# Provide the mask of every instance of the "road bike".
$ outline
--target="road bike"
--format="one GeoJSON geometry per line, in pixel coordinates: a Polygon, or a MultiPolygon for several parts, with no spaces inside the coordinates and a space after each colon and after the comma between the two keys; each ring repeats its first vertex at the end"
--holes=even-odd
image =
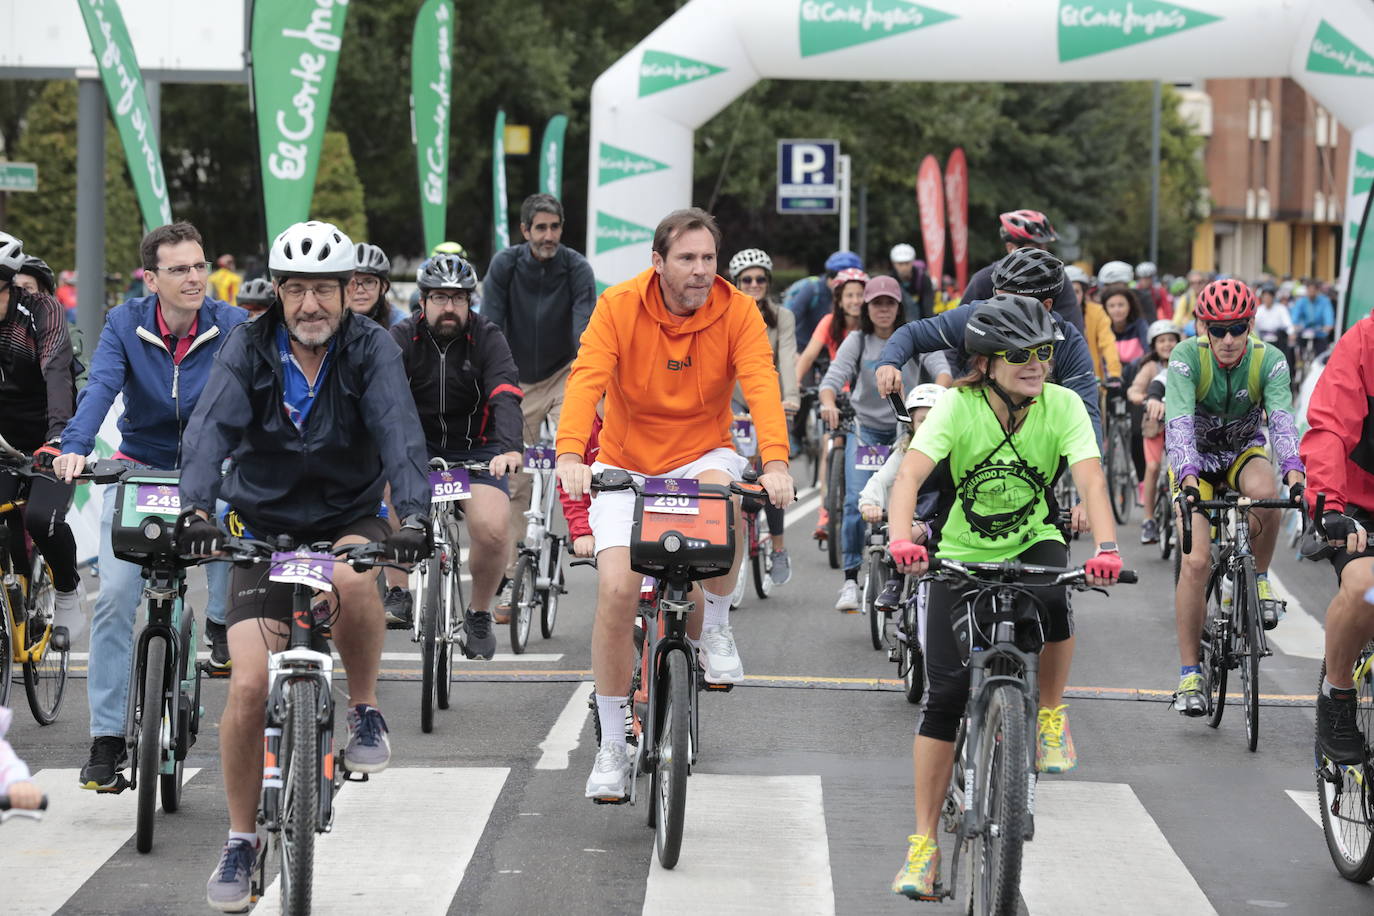
{"type": "Polygon", "coordinates": [[[1106,474],[1112,511],[1117,524],[1124,524],[1129,521],[1138,497],[1138,478],[1131,447],[1133,419],[1132,412],[1123,392],[1118,389],[1101,385],[1106,394],[1106,409],[1103,416],[1104,428],[1103,466],[1106,474]]]}
{"type": "MultiPolygon", "coordinates": [[[[956,760],[942,808],[943,829],[956,837],[947,885],[936,887],[940,899],[955,897],[961,854],[972,857],[970,885],[966,905],[967,913],[1012,916],[1018,912],[1023,846],[1034,837],[1034,790],[1036,782],[1034,739],[1039,698],[1038,667],[1046,609],[1027,585],[1087,589],[1085,569],[1028,565],[1018,562],[976,563],[934,558],[925,579],[966,589],[953,613],[957,644],[969,651],[970,690],[966,710],[956,737],[956,760]]],[[[1134,571],[1122,570],[1120,583],[1136,582],[1134,571]]]]}
{"type": "Polygon", "coordinates": [[[823,505],[827,513],[827,523],[824,537],[830,568],[839,569],[843,560],[842,525],[846,492],[845,487],[846,471],[845,460],[847,435],[856,434],[856,414],[846,393],[840,391],[835,399],[839,414],[838,426],[825,431],[826,483],[823,505]]]}
{"type": "Polygon", "coordinates": [[[1181,520],[1180,554],[1191,553],[1194,511],[1206,515],[1216,532],[1211,544],[1212,564],[1206,587],[1206,615],[1201,641],[1200,667],[1208,709],[1208,724],[1215,729],[1221,724],[1225,708],[1228,671],[1239,669],[1248,750],[1256,751],[1259,735],[1259,665],[1261,658],[1271,655],[1259,610],[1256,563],[1250,535],[1250,511],[1256,509],[1281,509],[1300,508],[1300,501],[1292,498],[1254,499],[1226,490],[1213,499],[1189,503],[1183,493],[1177,496],[1181,520]]]}
{"type": "MultiPolygon", "coordinates": [[[[757,501],[766,498],[758,483],[706,484],[692,479],[648,478],[641,484],[625,470],[609,469],[593,476],[592,489],[601,492],[631,490],[636,498],[630,550],[631,569],[656,580],[653,600],[640,602],[641,626],[635,637],[641,651],[627,711],[627,742],[633,742],[631,790],[627,798],[593,799],[602,804],[636,803],[636,780],[641,770],[649,772],[652,801],[647,814],[648,825],[655,828],[655,846],[660,865],[670,870],[679,860],[685,816],[687,778],[700,750],[698,690],[730,691],[732,684],[708,684],[703,679],[696,652],[686,638],[688,616],[696,609],[690,595],[694,581],[721,576],[733,566],[735,552],[734,495],[757,501]]],[[[595,565],[595,560],[577,560],[571,565],[595,565]]]]}
{"type": "MultiPolygon", "coordinates": [[[[1353,882],[1365,883],[1374,878],[1374,747],[1369,739],[1374,735],[1374,640],[1364,647],[1354,666],[1353,675],[1357,693],[1357,723],[1365,739],[1364,760],[1359,764],[1337,764],[1323,754],[1318,743],[1315,752],[1317,790],[1323,831],[1331,858],[1341,876],[1353,882]]],[[[1327,667],[1323,661],[1318,690],[1325,681],[1327,667]]]]}
{"type": "Polygon", "coordinates": [[[561,596],[566,593],[562,556],[566,536],[552,533],[552,525],[557,495],[555,476],[554,427],[546,419],[539,444],[524,451],[524,468],[532,477],[530,507],[525,513],[527,528],[525,536],[519,545],[511,593],[510,633],[512,651],[517,655],[525,651],[536,608],[539,614],[541,635],[546,639],[552,637],[561,596]]]}

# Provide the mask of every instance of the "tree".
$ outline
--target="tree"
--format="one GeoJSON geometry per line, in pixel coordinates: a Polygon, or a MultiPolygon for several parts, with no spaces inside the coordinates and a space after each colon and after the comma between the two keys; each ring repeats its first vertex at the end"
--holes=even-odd
{"type": "Polygon", "coordinates": [[[309,218],[332,223],[355,241],[362,241],[368,238],[364,188],[359,178],[346,134],[336,131],[325,131],[309,218]]]}

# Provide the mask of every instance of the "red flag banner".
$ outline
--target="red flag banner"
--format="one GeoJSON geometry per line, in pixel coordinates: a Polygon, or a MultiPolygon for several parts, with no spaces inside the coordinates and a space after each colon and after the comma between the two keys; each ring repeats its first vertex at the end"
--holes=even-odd
{"type": "Polygon", "coordinates": [[[950,245],[955,268],[957,289],[961,291],[966,287],[968,278],[968,254],[967,250],[968,230],[968,170],[966,158],[962,148],[956,148],[951,154],[946,166],[944,179],[945,203],[947,209],[950,245]]]}
{"type": "Polygon", "coordinates": [[[939,163],[933,155],[926,155],[919,168],[916,185],[916,192],[923,244],[929,272],[937,289],[943,275],[945,236],[944,196],[939,163]]]}

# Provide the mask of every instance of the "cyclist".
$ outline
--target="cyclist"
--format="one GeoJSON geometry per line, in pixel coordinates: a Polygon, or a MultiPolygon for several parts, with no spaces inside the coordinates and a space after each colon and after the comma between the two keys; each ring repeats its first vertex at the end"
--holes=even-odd
{"type": "MultiPolygon", "coordinates": [[[[759,479],[773,504],[781,509],[792,501],[795,489],[787,469],[788,441],[776,374],[763,320],[754,301],[715,274],[720,233],[711,214],[692,208],[672,212],[660,222],[654,233],[651,268],[603,293],[585,334],[568,383],[557,443],[559,481],[571,499],[579,499],[588,491],[593,471],[615,466],[643,475],[697,478],[707,483],[726,484],[742,473],[745,461],[732,449],[730,399],[737,378],[744,389],[759,438],[763,472],[759,479]],[[607,397],[599,460],[589,468],[583,461],[597,402],[607,397]]],[[[589,511],[600,573],[592,656],[602,742],[584,792],[591,799],[625,799],[632,767],[625,749],[624,711],[633,665],[632,630],[642,578],[629,567],[634,493],[621,491],[596,494],[589,511]]],[[[687,631],[700,639],[698,654],[706,682],[738,683],[744,672],[729,623],[729,602],[741,558],[738,548],[733,569],[693,590],[696,607],[687,631]]]]}
{"type": "MultiPolygon", "coordinates": [[[[862,446],[891,446],[897,435],[897,424],[890,403],[878,391],[872,368],[898,324],[902,290],[894,277],[882,276],[870,279],[864,287],[860,331],[847,335],[831,362],[819,389],[820,414],[831,430],[839,426],[840,416],[836,401],[841,390],[849,389],[857,423],[854,433],[846,437],[843,457],[845,494],[841,532],[843,580],[835,606],[836,611],[847,612],[859,609],[858,575],[862,563],[864,543],[864,522],[858,507],[859,494],[874,471],[858,470],[858,452],[862,446]]],[[[944,351],[932,351],[903,366],[903,386],[907,391],[926,381],[948,386],[953,381],[944,351]]]]}
{"type": "Polygon", "coordinates": [[[1190,270],[1187,276],[1187,289],[1174,299],[1173,323],[1181,329],[1185,336],[1192,336],[1188,329],[1194,319],[1193,315],[1198,297],[1207,282],[1207,277],[1201,270],[1190,270]]]}
{"type": "Polygon", "coordinates": [[[49,296],[55,296],[56,285],[55,276],[52,270],[42,259],[32,256],[25,256],[13,278],[14,285],[24,289],[34,295],[43,294],[49,296]]]}
{"type": "Polygon", "coordinates": [[[1122,372],[1120,359],[1115,346],[1115,337],[1111,332],[1111,323],[1101,303],[1088,297],[1088,289],[1092,285],[1090,276],[1080,267],[1071,264],[1064,267],[1067,282],[1071,284],[1084,316],[1084,335],[1097,378],[1105,382],[1111,379],[1120,379],[1122,372]]]}
{"type": "Polygon", "coordinates": [[[208,282],[214,298],[232,305],[236,305],[236,298],[242,279],[235,269],[236,265],[233,256],[229,254],[223,254],[217,259],[216,264],[217,269],[209,276],[208,282]]]}
{"type": "Polygon", "coordinates": [[[0,794],[8,795],[11,806],[17,809],[35,810],[40,806],[43,794],[41,789],[32,781],[29,769],[25,763],[15,752],[5,737],[12,721],[12,711],[6,707],[0,705],[0,794]]]}
{"type": "MultiPolygon", "coordinates": [[[[429,254],[430,258],[437,255],[455,255],[470,261],[469,255],[459,241],[445,240],[435,245],[429,254]]],[[[417,285],[411,294],[408,305],[412,316],[418,317],[420,310],[420,291],[417,285]]],[[[475,296],[474,305],[474,311],[480,311],[481,294],[475,296]]],[[[416,271],[417,281],[419,275],[423,270],[423,265],[416,271]]]]}
{"type": "MultiPolygon", "coordinates": [[[[1022,209],[999,214],[999,233],[1007,254],[1027,247],[1047,252],[1050,243],[1059,239],[1045,215],[1037,211],[1022,209]]],[[[1053,295],[1053,311],[1082,334],[1084,330],[1083,314],[1073,289],[1066,284],[1053,295]]],[[[994,272],[1000,260],[977,271],[970,279],[962,297],[962,304],[989,299],[995,292],[994,272]]]]}
{"type": "Polygon", "coordinates": [[[783,294],[784,307],[794,315],[796,330],[796,345],[799,350],[803,349],[811,338],[816,326],[832,308],[833,279],[842,270],[862,270],[864,264],[855,253],[848,251],[836,251],[827,258],[822,274],[801,279],[792,284],[783,294]]]}
{"type": "Polygon", "coordinates": [[[917,259],[915,248],[908,243],[899,243],[891,249],[889,256],[893,272],[902,287],[903,295],[902,309],[903,323],[934,314],[934,287],[925,262],[917,259]]]}
{"type": "Polygon", "coordinates": [[[423,314],[395,326],[390,333],[401,349],[410,387],[424,430],[428,454],[453,462],[486,461],[489,472],[470,472],[471,496],[463,505],[463,517],[470,537],[471,603],[464,611],[465,653],[469,658],[491,659],[496,649],[490,610],[510,547],[508,519],[511,511],[506,475],[520,472],[523,464],[520,400],[516,366],[504,336],[487,318],[469,312],[470,297],[477,284],[476,272],[466,260],[451,254],[431,257],[419,276],[423,314]]]}
{"type": "Polygon", "coordinates": [[[238,305],[249,313],[251,319],[262,315],[275,302],[275,294],[270,280],[266,278],[256,278],[244,282],[239,291],[238,300],[238,305]]]}
{"type": "Polygon", "coordinates": [[[1115,284],[1104,284],[1101,294],[1103,307],[1109,318],[1116,351],[1121,363],[1127,370],[1127,374],[1131,374],[1131,366],[1148,352],[1148,342],[1149,324],[1143,314],[1142,297],[1127,285],[1115,284]]]}
{"type": "MultiPolygon", "coordinates": [[[[199,232],[189,223],[179,222],[151,230],[140,243],[140,257],[150,295],[129,300],[109,312],[91,361],[87,384],[80,393],[75,414],[62,432],[61,455],[54,459],[54,472],[66,483],[80,473],[116,396],[123,397],[124,412],[119,422],[122,439],[114,457],[132,468],[176,469],[183,462],[182,434],[207,382],[216,353],[234,327],[248,319],[244,311],[207,295],[208,266],[199,232]]],[[[142,567],[115,558],[110,539],[118,486],[105,487],[100,530],[99,564],[101,587],[92,613],[88,681],[92,746],[89,760],[79,774],[82,788],[116,793],[126,786],[120,773],[126,763],[125,722],[137,611],[142,595],[142,567]]],[[[225,626],[228,569],[220,563],[207,570],[206,635],[211,643],[210,665],[220,673],[228,669],[231,661],[225,626]]]]}
{"type": "Polygon", "coordinates": [[[1280,350],[1289,364],[1291,373],[1293,362],[1292,352],[1295,335],[1295,329],[1288,306],[1276,301],[1277,286],[1270,281],[1260,285],[1257,291],[1258,303],[1255,318],[1255,332],[1260,339],[1280,350]]]}
{"type": "MultiPolygon", "coordinates": [[[[786,414],[793,414],[800,408],[800,394],[795,372],[796,354],[794,316],[769,298],[772,276],[772,261],[770,256],[759,248],[738,251],[729,261],[729,272],[732,283],[754,298],[765,324],[782,394],[782,404],[786,414]]],[[[769,502],[764,509],[773,546],[773,556],[770,577],[776,586],[786,584],[791,578],[791,562],[785,548],[785,521],[783,511],[769,502]]],[[[737,383],[731,407],[738,418],[747,414],[747,401],[741,388],[737,383]]]]}
{"type": "MultiPolygon", "coordinates": [[[[260,538],[286,534],[301,544],[328,539],[336,545],[385,541],[398,561],[411,562],[428,553],[429,501],[421,427],[396,343],[377,323],[360,319],[344,305],[344,289],[356,265],[355,245],[333,225],[313,221],[290,226],[273,241],[268,260],[279,302],[266,316],[229,336],[186,431],[177,545],[185,555],[207,555],[218,549],[224,534],[210,519],[221,489],[246,534],[260,538]],[[385,479],[391,482],[393,502],[405,519],[396,533],[378,515],[385,479]],[[227,454],[234,458],[222,480],[221,462],[227,454]]],[[[268,654],[285,646],[285,625],[291,613],[291,585],[267,582],[268,571],[262,566],[234,567],[228,633],[234,664],[219,742],[231,825],[229,839],[207,884],[207,902],[228,913],[248,908],[262,767],[263,718],[268,686],[268,654]]],[[[375,572],[360,573],[340,563],[334,574],[331,602],[338,601],[333,638],[348,674],[346,767],[355,772],[382,772],[391,758],[386,725],[377,705],[375,688],[385,629],[375,572]]]]}
{"type": "Polygon", "coordinates": [[[1338,577],[1339,591],[1330,604],[1325,621],[1325,651],[1326,673],[1317,701],[1317,741],[1322,753],[1338,764],[1357,765],[1364,761],[1365,737],[1359,730],[1360,705],[1351,672],[1360,651],[1374,636],[1374,605],[1369,598],[1374,587],[1374,555],[1367,532],[1374,524],[1374,419],[1369,405],[1374,404],[1374,316],[1359,320],[1337,341],[1312,394],[1307,413],[1309,429],[1301,441],[1301,456],[1309,473],[1308,500],[1315,510],[1315,494],[1325,494],[1325,509],[1319,525],[1331,547],[1330,559],[1338,577]]]}
{"type": "MultiPolygon", "coordinates": [[[[1143,505],[1151,512],[1157,496],[1159,470],[1163,459],[1165,441],[1163,424],[1165,408],[1162,390],[1157,392],[1153,384],[1157,379],[1162,389],[1166,378],[1170,355],[1181,339],[1181,333],[1169,319],[1159,319],[1149,326],[1150,350],[1137,367],[1134,378],[1126,394],[1131,403],[1142,408],[1141,433],[1144,454],[1143,505]]],[[[1142,544],[1157,543],[1160,534],[1156,520],[1148,516],[1142,523],[1140,540],[1142,544]]]]}
{"type": "MultiPolygon", "coordinates": [[[[1295,493],[1304,479],[1297,429],[1292,412],[1289,370],[1281,352],[1252,336],[1256,297],[1240,280],[1217,280],[1202,289],[1194,311],[1199,335],[1177,345],[1170,356],[1166,394],[1166,444],[1172,487],[1189,502],[1209,498],[1222,484],[1251,498],[1275,498],[1275,470],[1265,451],[1266,439],[1262,426],[1267,415],[1271,448],[1285,483],[1295,493]]],[[[1208,713],[1198,661],[1205,610],[1205,586],[1212,565],[1209,539],[1197,537],[1189,553],[1180,552],[1181,564],[1174,597],[1181,669],[1174,707],[1185,716],[1199,717],[1208,713]]],[[[1264,629],[1272,629],[1283,614],[1267,576],[1278,532],[1278,510],[1252,510],[1259,610],[1264,629]]],[[[1203,514],[1194,512],[1194,532],[1208,532],[1211,523],[1203,514]]]]}
{"type": "MultiPolygon", "coordinates": [[[[1064,334],[1039,300],[1002,294],[976,306],[964,333],[971,368],[953,393],[940,399],[912,440],[894,486],[889,511],[890,552],[902,572],[920,574],[928,567],[928,551],[910,538],[917,493],[939,463],[948,459],[957,497],[941,532],[939,556],[966,561],[1013,560],[1055,566],[1067,564],[1068,550],[1046,499],[1061,463],[1066,463],[1085,502],[1098,548],[1086,565],[1089,585],[1107,586],[1117,581],[1122,564],[1095,435],[1080,398],[1048,381],[1048,364],[1064,334]]],[[[967,702],[970,681],[954,638],[953,621],[962,598],[959,589],[936,581],[929,586],[922,628],[928,687],[918,734],[914,741],[916,824],[905,863],[892,883],[892,892],[916,899],[935,897],[939,866],[936,828],[954,760],[954,739],[967,702]]],[[[1041,656],[1036,769],[1041,772],[1066,772],[1077,764],[1062,697],[1072,656],[1073,626],[1066,588],[1034,588],[1048,613],[1041,656]]]]}
{"type": "Polygon", "coordinates": [[[385,328],[396,325],[409,317],[408,313],[391,305],[387,297],[390,287],[390,260],[380,247],[367,243],[357,243],[355,255],[358,266],[346,291],[348,307],[355,313],[372,319],[385,328]]]}
{"type": "Polygon", "coordinates": [[[1134,272],[1136,280],[1136,286],[1140,299],[1142,316],[1150,322],[1160,319],[1173,317],[1174,311],[1172,300],[1167,290],[1158,281],[1158,268],[1153,262],[1143,261],[1136,265],[1134,272]]]}
{"type": "Polygon", "coordinates": [[[1334,307],[1330,298],[1326,293],[1324,285],[1313,281],[1304,286],[1296,287],[1294,291],[1295,301],[1291,311],[1292,320],[1300,332],[1311,332],[1315,341],[1317,354],[1323,351],[1325,343],[1331,339],[1334,331],[1335,318],[1334,307]]]}

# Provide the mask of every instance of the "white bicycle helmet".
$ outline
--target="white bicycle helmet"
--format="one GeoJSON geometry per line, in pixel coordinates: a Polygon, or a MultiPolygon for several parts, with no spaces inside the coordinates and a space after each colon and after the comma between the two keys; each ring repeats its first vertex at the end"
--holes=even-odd
{"type": "Polygon", "coordinates": [[[0,280],[10,280],[24,263],[25,259],[21,241],[7,233],[0,231],[0,280]]]}
{"type": "Polygon", "coordinates": [[[890,252],[889,258],[892,263],[906,263],[913,262],[916,258],[916,251],[912,245],[904,243],[900,243],[892,248],[890,252]]]}
{"type": "Polygon", "coordinates": [[[1182,332],[1170,319],[1160,319],[1151,323],[1148,328],[1148,340],[1151,346],[1152,346],[1156,338],[1165,334],[1174,334],[1182,338],[1182,332]]]}
{"type": "Polygon", "coordinates": [[[1154,278],[1157,274],[1157,266],[1152,262],[1148,261],[1144,261],[1135,266],[1135,276],[1138,278],[1154,278]]]}
{"type": "Polygon", "coordinates": [[[1130,265],[1122,261],[1111,261],[1101,266],[1098,272],[1099,286],[1106,286],[1118,283],[1129,284],[1135,277],[1134,271],[1130,265]]]}
{"type": "Polygon", "coordinates": [[[353,274],[357,265],[355,247],[352,241],[333,224],[312,220],[292,225],[279,234],[273,243],[269,256],[269,269],[274,278],[321,276],[345,280],[353,274]]]}
{"type": "Polygon", "coordinates": [[[731,259],[728,266],[728,271],[733,282],[747,269],[754,267],[762,268],[771,276],[773,269],[773,263],[769,255],[761,249],[755,248],[748,248],[737,252],[731,259]]]}
{"type": "Polygon", "coordinates": [[[925,383],[915,387],[908,394],[905,401],[905,405],[908,411],[926,407],[933,407],[940,397],[948,390],[945,386],[935,383],[925,383]]]}
{"type": "Polygon", "coordinates": [[[1085,285],[1091,285],[1091,279],[1087,273],[1081,268],[1074,264],[1069,264],[1064,267],[1066,280],[1071,283],[1081,283],[1085,285]]]}

